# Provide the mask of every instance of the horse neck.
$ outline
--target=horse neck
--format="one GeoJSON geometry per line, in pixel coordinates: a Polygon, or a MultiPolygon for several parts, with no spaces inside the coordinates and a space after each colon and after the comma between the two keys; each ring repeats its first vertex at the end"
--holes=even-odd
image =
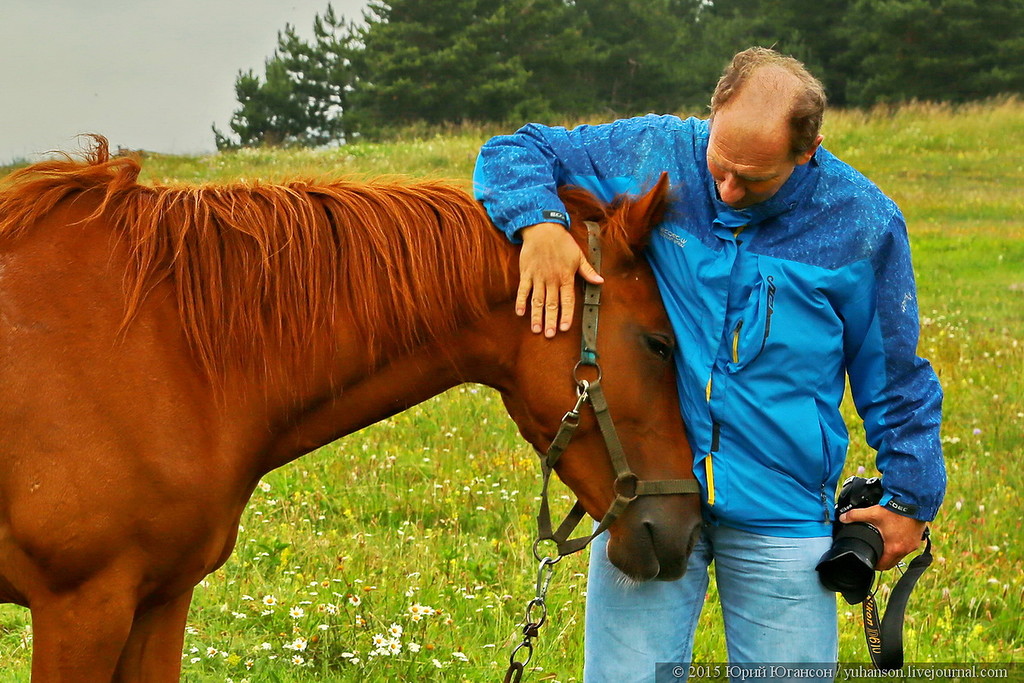
{"type": "MultiPolygon", "coordinates": [[[[314,360],[300,376],[292,376],[279,383],[277,409],[270,421],[278,426],[266,469],[272,469],[332,441],[403,411],[462,383],[478,383],[502,389],[510,382],[513,361],[517,354],[516,331],[526,324],[513,313],[514,284],[518,262],[512,257],[500,261],[480,285],[485,293],[488,310],[484,315],[469,318],[466,323],[446,334],[410,349],[392,350],[373,358],[363,348],[355,352],[314,360]]],[[[350,338],[337,343],[338,348],[359,348],[350,338]]]]}

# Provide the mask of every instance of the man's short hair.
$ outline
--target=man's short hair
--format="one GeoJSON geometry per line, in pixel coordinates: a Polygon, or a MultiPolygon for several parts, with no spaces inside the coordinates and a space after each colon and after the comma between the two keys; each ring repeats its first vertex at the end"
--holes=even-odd
{"type": "Polygon", "coordinates": [[[771,66],[780,68],[796,77],[802,86],[794,99],[789,115],[789,122],[791,133],[791,151],[794,156],[801,154],[812,147],[819,133],[827,101],[822,83],[810,73],[800,61],[768,48],[752,47],[736,54],[721,76],[711,100],[711,119],[746,84],[750,76],[760,68],[771,66]]]}

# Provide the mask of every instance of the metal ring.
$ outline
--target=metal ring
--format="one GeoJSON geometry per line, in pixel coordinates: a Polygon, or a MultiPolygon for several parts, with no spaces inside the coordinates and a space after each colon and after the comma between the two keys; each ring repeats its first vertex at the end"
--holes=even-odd
{"type": "Polygon", "coordinates": [[[627,472],[617,477],[613,485],[615,493],[620,497],[630,502],[634,500],[638,497],[637,489],[639,484],[639,478],[632,472],[627,472]]]}
{"type": "Polygon", "coordinates": [[[541,627],[546,621],[548,612],[546,604],[542,598],[534,598],[527,604],[525,618],[528,625],[532,625],[537,628],[541,627]],[[531,616],[533,609],[539,606],[541,611],[539,620],[533,620],[531,616]]]}
{"type": "Polygon", "coordinates": [[[524,669],[523,664],[511,660],[509,667],[503,680],[503,683],[521,683],[524,669]]]}
{"type": "Polygon", "coordinates": [[[517,646],[512,652],[510,656],[510,664],[518,664],[524,667],[529,663],[532,658],[533,650],[533,645],[529,640],[525,640],[517,646]],[[519,662],[515,659],[519,650],[525,647],[528,650],[525,661],[519,662]]]}
{"type": "Polygon", "coordinates": [[[533,553],[537,562],[545,562],[552,565],[555,564],[562,559],[563,555],[560,554],[554,559],[548,556],[542,556],[539,550],[540,544],[546,541],[556,544],[556,551],[558,543],[554,539],[548,538],[537,538],[533,544],[533,553]]]}
{"type": "Polygon", "coordinates": [[[576,363],[573,370],[573,378],[579,386],[586,382],[588,387],[591,384],[602,381],[602,371],[600,366],[596,363],[585,363],[581,360],[576,363]],[[594,368],[597,373],[596,379],[588,381],[579,378],[579,369],[584,366],[594,368]]]}

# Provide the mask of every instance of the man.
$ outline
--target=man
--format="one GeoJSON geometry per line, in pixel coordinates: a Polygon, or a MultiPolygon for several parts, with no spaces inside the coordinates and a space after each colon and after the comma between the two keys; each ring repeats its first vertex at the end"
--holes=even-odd
{"type": "Polygon", "coordinates": [[[849,439],[839,410],[847,377],[870,444],[875,450],[885,493],[880,505],[848,512],[842,521],[868,521],[881,531],[885,548],[876,568],[889,569],[919,545],[926,522],[935,517],[944,492],[945,476],[939,439],[941,391],[929,363],[917,357],[917,303],[904,220],[897,207],[863,176],[821,147],[820,125],[825,104],[824,88],[799,62],[767,49],[753,48],[735,55],[712,97],[710,121],[651,116],[568,130],[529,124],[514,135],[494,138],[482,147],[474,179],[477,193],[497,226],[522,245],[517,312],[530,315],[533,330],[551,337],[572,325],[575,273],[593,282],[601,281],[568,233],[555,189],[564,183],[582,186],[605,198],[641,191],[667,170],[677,199],[652,238],[647,252],[678,340],[677,366],[681,407],[695,455],[695,473],[704,491],[705,529],[682,580],[630,586],[607,561],[599,540],[592,548],[586,618],[586,682],[651,681],[657,662],[688,662],[713,560],[724,617],[730,663],[807,662],[834,664],[837,660],[836,597],[821,586],[813,567],[830,545],[833,502],[849,439]]]}

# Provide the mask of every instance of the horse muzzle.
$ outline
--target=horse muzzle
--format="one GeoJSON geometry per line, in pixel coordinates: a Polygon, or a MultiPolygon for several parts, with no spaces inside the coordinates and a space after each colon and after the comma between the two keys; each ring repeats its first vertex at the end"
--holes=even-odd
{"type": "Polygon", "coordinates": [[[669,581],[678,579],[684,575],[689,557],[699,537],[702,523],[699,497],[691,494],[644,496],[634,499],[610,530],[607,552],[609,561],[633,581],[660,580],[669,581]]]}

